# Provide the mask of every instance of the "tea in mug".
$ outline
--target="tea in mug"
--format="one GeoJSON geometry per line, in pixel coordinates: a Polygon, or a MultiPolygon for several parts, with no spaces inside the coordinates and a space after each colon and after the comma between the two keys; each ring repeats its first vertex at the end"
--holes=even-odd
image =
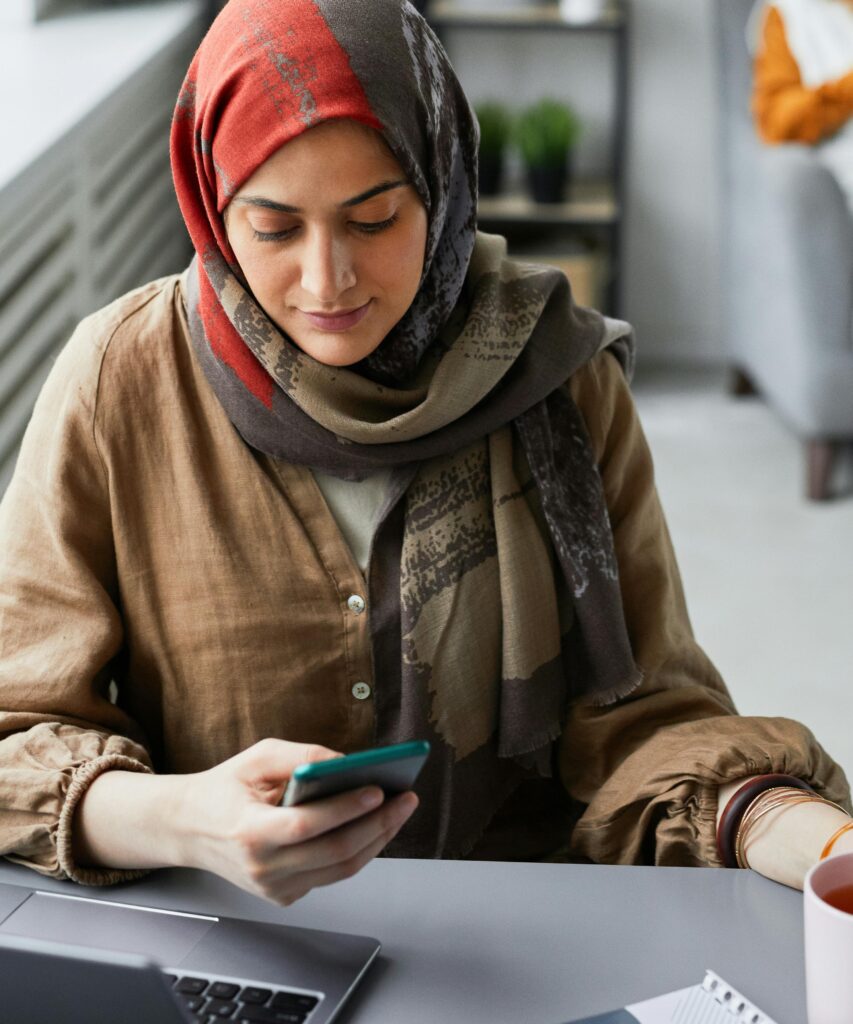
{"type": "Polygon", "coordinates": [[[849,914],[853,914],[853,883],[849,883],[830,890],[821,896],[821,899],[833,907],[849,914]]]}

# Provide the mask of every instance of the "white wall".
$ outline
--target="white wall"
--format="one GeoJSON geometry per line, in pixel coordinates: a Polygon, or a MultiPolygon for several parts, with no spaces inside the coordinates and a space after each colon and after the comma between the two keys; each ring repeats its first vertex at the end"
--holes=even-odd
{"type": "Polygon", "coordinates": [[[719,198],[717,194],[717,116],[713,0],[637,0],[634,4],[632,83],[633,99],[630,157],[626,311],[637,327],[642,353],[650,358],[687,362],[717,362],[723,359],[720,331],[719,232],[719,198]]]}
{"type": "MultiPolygon", "coordinates": [[[[723,361],[719,329],[718,206],[715,172],[717,120],[713,0],[632,0],[631,125],[629,144],[628,215],[626,225],[626,315],[638,330],[641,360],[701,363],[723,361]]],[[[450,57],[472,101],[497,95],[518,106],[547,93],[566,96],[579,110],[589,126],[579,157],[580,173],[593,173],[603,165],[610,86],[607,44],[597,37],[521,31],[483,32],[455,30],[446,37],[450,57]]]]}

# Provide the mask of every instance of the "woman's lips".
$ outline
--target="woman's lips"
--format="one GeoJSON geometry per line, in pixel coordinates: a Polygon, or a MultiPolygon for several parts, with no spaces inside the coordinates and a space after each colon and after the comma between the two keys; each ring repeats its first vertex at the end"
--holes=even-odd
{"type": "Polygon", "coordinates": [[[343,331],[351,328],[360,322],[368,312],[372,299],[362,306],[348,312],[328,315],[305,311],[301,311],[306,318],[313,326],[325,331],[343,331]]]}

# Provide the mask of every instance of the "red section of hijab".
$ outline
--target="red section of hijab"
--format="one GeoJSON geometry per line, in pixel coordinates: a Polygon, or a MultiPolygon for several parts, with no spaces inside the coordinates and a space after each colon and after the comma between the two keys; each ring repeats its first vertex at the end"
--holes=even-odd
{"type": "Polygon", "coordinates": [[[243,341],[225,313],[201,263],[199,263],[199,314],[204,325],[205,336],[212,351],[219,360],[231,368],[250,392],[268,408],[272,407],[274,382],[257,358],[243,341]]]}
{"type": "Polygon", "coordinates": [[[340,46],[313,0],[289,0],[285,3],[262,0],[231,0],[218,16],[193,59],[176,106],[171,135],[171,159],[178,201],[199,259],[201,297],[200,312],[208,341],[215,355],[234,370],[251,393],[269,408],[275,384],[228,320],[204,268],[204,258],[219,251],[226,266],[235,264],[221,215],[233,195],[267,158],[290,140],[318,122],[338,118],[353,119],[381,131],[382,125],[374,114],[344,49],[340,46]]]}

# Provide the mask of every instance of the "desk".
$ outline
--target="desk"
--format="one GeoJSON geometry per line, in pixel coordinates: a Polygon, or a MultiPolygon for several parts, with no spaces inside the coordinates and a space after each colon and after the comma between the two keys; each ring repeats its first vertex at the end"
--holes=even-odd
{"type": "MultiPolygon", "coordinates": [[[[625,1004],[701,980],[706,966],[714,969],[782,1024],[803,1024],[805,1015],[801,894],[746,871],[698,869],[386,860],[380,859],[353,879],[316,891],[286,910],[256,899],[209,874],[166,870],[132,885],[85,893],[117,900],[372,935],[383,941],[383,951],[338,1022],[347,1024],[553,1024],[625,1004]]],[[[0,862],[0,881],[80,894],[80,888],[43,879],[22,868],[0,862]]]]}

